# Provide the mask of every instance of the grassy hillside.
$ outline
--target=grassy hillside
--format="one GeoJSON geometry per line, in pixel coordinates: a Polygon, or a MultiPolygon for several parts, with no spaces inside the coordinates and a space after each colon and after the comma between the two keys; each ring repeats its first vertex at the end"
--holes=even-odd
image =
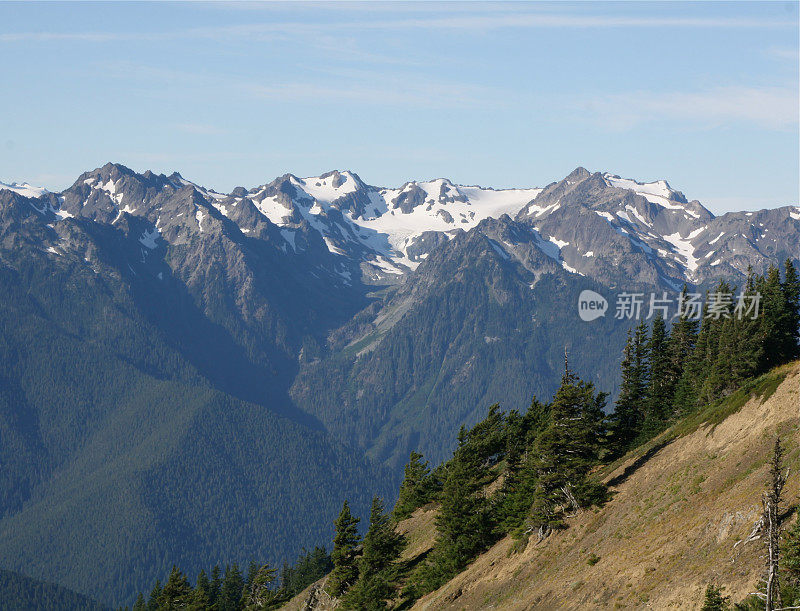
{"type": "MultiPolygon", "coordinates": [[[[413,609],[628,609],[700,608],[707,584],[719,584],[737,602],[753,591],[763,571],[761,540],[733,546],[749,535],[761,511],[761,498],[775,435],[780,435],[786,447],[786,463],[792,471],[785,493],[788,506],[796,505],[800,486],[800,362],[778,368],[751,383],[729,397],[680,422],[649,443],[597,471],[595,475],[609,484],[613,497],[603,508],[582,512],[568,521],[568,527],[538,543],[534,535],[522,551],[514,538],[505,537],[444,586],[417,601],[413,609]]],[[[412,566],[428,553],[434,544],[436,505],[421,507],[396,527],[408,537],[408,545],[401,560],[412,566]]],[[[284,608],[321,610],[335,608],[324,592],[324,578],[290,601],[284,608]]]]}
{"type": "Polygon", "coordinates": [[[738,601],[754,590],[762,571],[760,540],[735,547],[736,542],[748,536],[760,513],[768,460],[776,434],[784,439],[792,474],[785,493],[789,503],[797,503],[800,460],[797,431],[800,424],[800,364],[794,363],[773,372],[786,377],[770,395],[771,385],[767,383],[743,404],[737,394],[716,406],[708,421],[693,430],[684,421],[652,443],[625,457],[605,478],[613,488],[613,499],[601,510],[587,511],[570,520],[569,528],[537,544],[534,537],[521,553],[512,553],[513,539],[504,538],[448,584],[418,601],[414,609],[647,608],[699,608],[707,583],[721,584],[738,601]],[[711,416],[728,412],[721,422],[711,416]]]}

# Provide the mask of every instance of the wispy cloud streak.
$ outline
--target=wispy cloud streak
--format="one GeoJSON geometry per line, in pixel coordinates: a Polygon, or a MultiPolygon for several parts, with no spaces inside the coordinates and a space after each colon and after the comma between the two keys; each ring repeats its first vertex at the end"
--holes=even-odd
{"type": "Polygon", "coordinates": [[[280,21],[155,32],[69,32],[47,31],[12,32],[0,33],[0,42],[51,42],[68,41],[101,43],[139,40],[144,41],[201,38],[213,39],[235,37],[260,38],[278,36],[304,35],[371,30],[394,30],[399,31],[417,29],[447,31],[486,31],[502,29],[572,28],[583,29],[622,28],[727,28],[752,29],[797,27],[796,21],[713,17],[652,17],[532,13],[491,11],[486,14],[456,15],[374,20],[331,21],[322,23],[306,21],[280,21]]]}

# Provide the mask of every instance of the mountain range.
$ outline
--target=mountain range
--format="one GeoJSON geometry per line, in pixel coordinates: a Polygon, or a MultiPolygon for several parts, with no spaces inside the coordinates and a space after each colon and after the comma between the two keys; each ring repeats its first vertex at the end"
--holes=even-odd
{"type": "Polygon", "coordinates": [[[716,216],[663,181],[643,183],[581,168],[544,188],[500,189],[457,185],[445,179],[407,183],[396,189],[368,185],[352,171],[336,171],[306,179],[287,174],[266,184],[221,194],[172,174],[138,173],[116,163],[85,173],[59,194],[25,184],[0,184],[0,568],[21,572],[122,604],[176,562],[193,575],[204,557],[226,562],[263,558],[278,562],[329,538],[332,517],[345,497],[362,513],[374,492],[390,498],[410,449],[421,450],[434,464],[449,456],[454,426],[475,423],[495,401],[507,408],[525,408],[533,395],[551,395],[567,349],[572,367],[603,390],[615,391],[619,354],[632,321],[609,315],[587,324],[577,316],[578,295],[587,288],[613,299],[619,292],[677,293],[684,284],[702,291],[723,278],[741,285],[750,269],[759,272],[788,258],[800,261],[800,208],[793,206],[716,216]]]}

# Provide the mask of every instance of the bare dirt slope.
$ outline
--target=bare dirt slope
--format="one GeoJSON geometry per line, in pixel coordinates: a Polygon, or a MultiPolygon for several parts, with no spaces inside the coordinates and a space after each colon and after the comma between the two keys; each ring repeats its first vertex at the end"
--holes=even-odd
{"type": "Polygon", "coordinates": [[[792,469],[786,496],[788,504],[797,504],[800,463],[797,428],[800,423],[800,364],[796,363],[781,368],[787,377],[768,399],[752,398],[742,408],[715,426],[707,425],[654,449],[651,455],[637,462],[634,454],[608,475],[615,496],[602,510],[588,511],[570,520],[569,528],[537,544],[533,537],[522,553],[509,554],[514,541],[508,538],[499,542],[448,584],[418,601],[413,609],[596,609],[615,608],[644,609],[699,609],[707,583],[721,584],[736,602],[755,588],[762,571],[761,541],[733,546],[749,535],[760,512],[769,455],[776,435],[783,437],[787,451],[787,463],[792,469]]]}

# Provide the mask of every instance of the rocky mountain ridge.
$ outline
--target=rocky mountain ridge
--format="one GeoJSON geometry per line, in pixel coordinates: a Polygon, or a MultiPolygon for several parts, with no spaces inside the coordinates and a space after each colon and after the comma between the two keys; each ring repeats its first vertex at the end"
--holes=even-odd
{"type": "MultiPolygon", "coordinates": [[[[456,185],[446,179],[407,183],[395,189],[370,186],[350,171],[335,171],[304,179],[288,174],[249,190],[239,187],[223,195],[186,180],[179,175],[138,174],[115,163],[83,174],[63,193],[53,194],[26,184],[0,186],[32,200],[48,202],[44,209],[55,214],[54,222],[75,216],[113,225],[127,214],[149,222],[137,239],[144,248],[153,251],[161,238],[171,244],[185,243],[191,233],[217,232],[267,240],[287,255],[312,254],[318,267],[341,283],[395,284],[418,267],[436,247],[463,231],[474,230],[484,219],[511,216],[543,253],[567,271],[604,281],[609,268],[627,267],[626,273],[676,289],[684,283],[697,284],[722,276],[742,276],[750,265],[757,270],[776,258],[799,255],[791,241],[800,226],[800,208],[790,206],[753,212],[735,212],[716,217],[695,200],[689,201],[665,181],[644,183],[578,168],[563,180],[538,188],[496,190],[474,186],[456,185]]],[[[501,256],[507,255],[502,244],[497,244],[501,256]]]]}

